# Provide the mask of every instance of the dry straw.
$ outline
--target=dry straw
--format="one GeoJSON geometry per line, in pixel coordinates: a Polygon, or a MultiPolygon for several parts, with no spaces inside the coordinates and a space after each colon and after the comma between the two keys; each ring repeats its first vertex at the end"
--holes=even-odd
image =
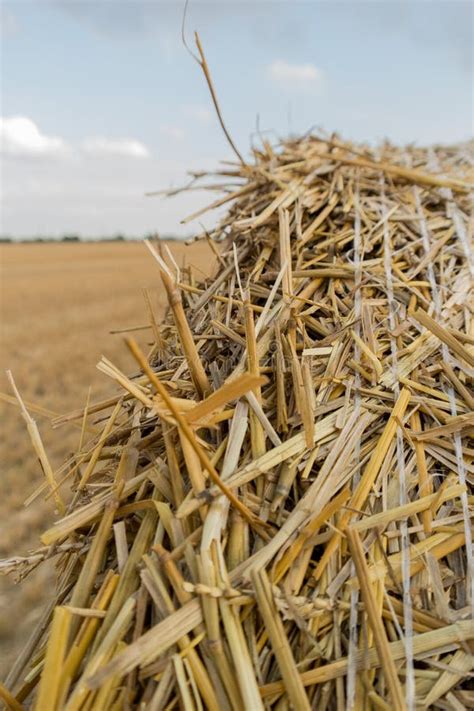
{"type": "MultiPolygon", "coordinates": [[[[215,278],[199,283],[190,268],[179,270],[156,244],[148,243],[171,307],[162,323],[157,324],[148,292],[145,299],[151,350],[145,355],[132,338],[126,340],[139,369],[129,377],[104,358],[98,366],[116,388],[111,397],[55,419],[55,427],[75,425],[81,429],[80,450],[58,473],[52,468],[29,410],[11,381],[47,482],[35,495],[52,496],[61,516],[42,536],[43,548],[26,558],[2,561],[2,568],[23,575],[45,557],[57,560],[58,593],[0,690],[0,699],[11,709],[229,709],[458,709],[472,708],[473,594],[472,524],[473,504],[473,407],[474,323],[468,235],[471,147],[399,150],[384,144],[375,156],[368,148],[312,136],[253,149],[253,161],[226,163],[216,176],[231,183],[225,196],[212,204],[231,206],[210,235],[219,259],[215,278]]],[[[200,46],[200,60],[210,78],[200,46]]]]}

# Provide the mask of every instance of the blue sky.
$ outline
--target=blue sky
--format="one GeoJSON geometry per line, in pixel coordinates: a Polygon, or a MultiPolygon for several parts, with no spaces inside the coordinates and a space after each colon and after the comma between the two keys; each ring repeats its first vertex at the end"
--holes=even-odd
{"type": "MultiPolygon", "coordinates": [[[[219,160],[232,157],[216,121],[201,72],[181,43],[181,22],[184,3],[179,0],[160,1],[89,0],[2,0],[1,128],[2,134],[2,233],[16,236],[78,232],[87,236],[110,235],[118,231],[137,236],[150,232],[190,234],[194,227],[180,227],[179,220],[209,199],[207,194],[194,193],[167,200],[145,198],[143,192],[183,184],[187,170],[214,167],[219,160]]],[[[354,140],[378,141],[386,137],[398,143],[456,142],[471,137],[473,126],[473,3],[451,0],[361,1],[211,2],[190,0],[187,18],[187,37],[191,45],[195,28],[200,33],[227,125],[242,152],[247,152],[258,122],[271,138],[305,131],[314,125],[354,140]]]]}

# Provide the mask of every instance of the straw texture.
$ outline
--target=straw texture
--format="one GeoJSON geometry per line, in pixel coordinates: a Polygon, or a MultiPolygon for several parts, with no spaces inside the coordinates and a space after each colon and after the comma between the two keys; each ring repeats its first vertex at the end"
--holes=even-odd
{"type": "Polygon", "coordinates": [[[124,339],[136,362],[136,371],[126,375],[104,357],[98,366],[116,390],[111,398],[55,419],[55,427],[81,424],[81,448],[62,471],[62,492],[27,406],[11,381],[46,478],[37,495],[54,496],[59,520],[42,535],[42,547],[28,558],[1,561],[1,569],[22,577],[42,559],[55,557],[59,593],[0,691],[1,700],[12,709],[220,709],[233,710],[472,709],[474,572],[472,543],[474,426],[472,380],[474,373],[473,264],[469,219],[473,147],[398,149],[385,144],[376,151],[312,135],[254,149],[252,160],[224,164],[208,185],[225,193],[212,206],[230,206],[211,233],[197,236],[215,244],[216,278],[201,283],[190,267],[178,269],[156,242],[147,243],[170,304],[164,321],[157,324],[148,292],[146,298],[151,350],[145,354],[131,337],[124,339]]]}

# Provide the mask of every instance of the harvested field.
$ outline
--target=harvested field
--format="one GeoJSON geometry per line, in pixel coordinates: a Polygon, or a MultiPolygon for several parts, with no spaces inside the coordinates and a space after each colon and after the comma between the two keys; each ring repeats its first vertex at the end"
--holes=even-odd
{"type": "MultiPolygon", "coordinates": [[[[109,335],[110,329],[145,322],[142,287],[149,287],[158,312],[164,308],[164,297],[158,270],[143,243],[118,243],[83,243],[7,244],[1,246],[1,310],[0,391],[12,395],[4,372],[9,367],[24,398],[56,413],[66,413],[85,399],[90,384],[93,399],[104,396],[114,388],[94,367],[104,353],[126,370],[133,364],[120,335],[109,335]]],[[[0,401],[2,425],[1,438],[0,557],[23,554],[37,546],[39,534],[53,521],[53,505],[40,500],[26,510],[22,504],[43,477],[18,408],[0,401]]],[[[40,615],[45,601],[52,592],[52,569],[46,565],[18,586],[10,579],[0,575],[0,665],[2,678],[24,639],[25,633],[40,615]]],[[[78,446],[78,432],[74,427],[54,432],[47,418],[36,417],[44,442],[54,466],[59,467],[67,456],[78,446]]],[[[209,248],[202,244],[187,248],[181,243],[169,243],[179,263],[184,257],[203,270],[209,269],[209,248]]]]}
{"type": "Polygon", "coordinates": [[[474,263],[470,240],[471,146],[401,150],[385,144],[376,151],[330,139],[310,137],[254,150],[253,162],[229,164],[217,175],[230,181],[229,192],[212,206],[231,205],[210,235],[221,247],[214,275],[203,283],[150,243],[170,308],[162,324],[153,323],[151,348],[130,336],[125,340],[133,362],[127,369],[105,356],[98,368],[118,389],[113,399],[77,403],[73,412],[54,420],[56,426],[74,426],[81,432],[76,451],[55,475],[19,393],[15,393],[46,476],[36,495],[54,497],[59,516],[42,535],[36,559],[2,561],[3,569],[25,574],[41,557],[54,556],[58,578],[56,598],[15,663],[0,691],[13,704],[32,702],[35,709],[243,709],[361,709],[470,708],[472,699],[471,677],[474,636],[474,566],[472,544],[474,322],[472,316],[474,263]],[[56,487],[60,476],[66,476],[73,498],[56,487]]]}

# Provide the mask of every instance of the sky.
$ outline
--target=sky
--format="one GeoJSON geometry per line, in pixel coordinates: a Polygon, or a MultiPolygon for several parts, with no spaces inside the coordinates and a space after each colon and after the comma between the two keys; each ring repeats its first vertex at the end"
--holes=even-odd
{"type": "MultiPolygon", "coordinates": [[[[152,233],[188,236],[201,231],[200,224],[180,225],[180,220],[216,197],[197,190],[168,199],[144,196],[146,192],[185,185],[188,171],[214,169],[233,156],[216,120],[202,71],[183,45],[181,34],[184,0],[0,0],[2,40],[0,102],[1,200],[0,234],[14,237],[59,236],[72,233],[94,238],[120,233],[136,237],[152,233]]],[[[195,29],[199,32],[227,126],[240,151],[248,157],[251,143],[258,143],[257,126],[271,141],[312,129],[338,133],[345,139],[375,143],[386,138],[397,143],[448,143],[470,139],[473,129],[473,2],[452,0],[352,0],[220,1],[189,0],[185,33],[191,47],[195,29]]],[[[213,214],[201,218],[205,226],[212,224],[213,214]]]]}

